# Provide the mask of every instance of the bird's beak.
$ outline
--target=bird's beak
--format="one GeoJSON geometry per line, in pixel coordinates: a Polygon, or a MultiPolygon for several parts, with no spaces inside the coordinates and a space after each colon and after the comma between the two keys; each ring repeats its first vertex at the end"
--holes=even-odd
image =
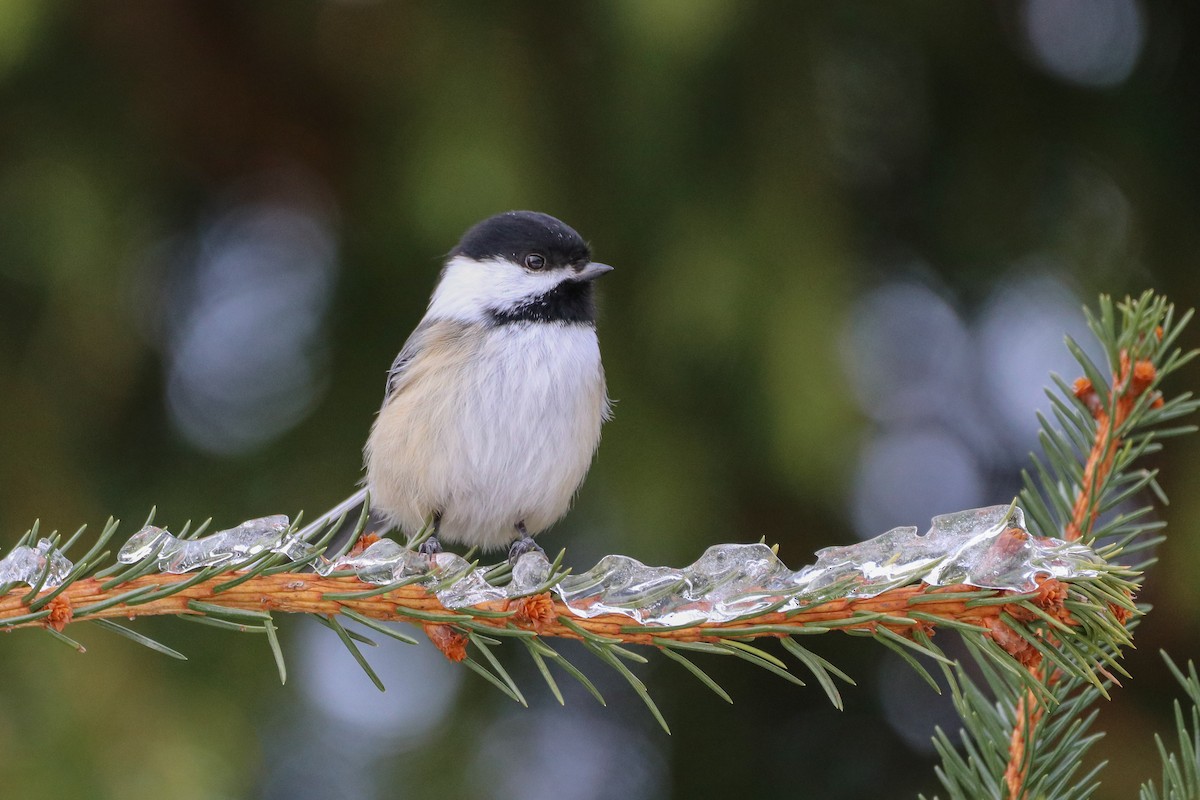
{"type": "Polygon", "coordinates": [[[576,273],[573,279],[580,282],[584,282],[593,280],[606,273],[611,272],[614,268],[607,264],[596,262],[589,262],[579,267],[576,267],[576,273]]]}

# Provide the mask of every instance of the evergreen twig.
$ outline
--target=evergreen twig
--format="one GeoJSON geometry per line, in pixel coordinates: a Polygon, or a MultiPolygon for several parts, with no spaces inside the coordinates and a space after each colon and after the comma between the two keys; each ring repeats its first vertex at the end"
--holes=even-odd
{"type": "Polygon", "coordinates": [[[1134,604],[1142,570],[1153,561],[1145,556],[1161,539],[1162,522],[1150,520],[1154,500],[1166,502],[1155,473],[1140,466],[1140,460],[1159,449],[1164,438],[1195,430],[1189,426],[1167,427],[1163,424],[1194,412],[1198,405],[1189,393],[1165,400],[1161,381],[1196,356],[1174,347],[1192,312],[1177,317],[1167,300],[1148,292],[1118,305],[1102,296],[1098,315],[1088,314],[1088,323],[1107,356],[1104,369],[1091,360],[1076,342],[1066,341],[1084,376],[1071,386],[1056,376],[1050,395],[1055,421],[1040,417],[1042,454],[1032,456],[1033,469],[1023,475],[1025,487],[1019,499],[1032,532],[1091,544],[1120,576],[1116,582],[1077,581],[1062,587],[1062,618],[1047,620],[1044,604],[1037,613],[1047,624],[1039,628],[1009,627],[1022,641],[1015,651],[1024,667],[1016,671],[989,652],[996,642],[972,634],[964,638],[985,679],[986,692],[959,663],[943,669],[963,723],[958,749],[947,733],[938,730],[934,742],[943,759],[937,775],[951,798],[969,800],[987,796],[1013,800],[1086,798],[1094,791],[1099,765],[1077,775],[1096,734],[1089,731],[1095,715],[1086,710],[1112,687],[1115,675],[1127,675],[1118,658],[1144,608],[1134,604]],[[1107,603],[1111,614],[1092,614],[1087,610],[1107,603]],[[1067,631],[1059,622],[1080,626],[1067,631]]]}

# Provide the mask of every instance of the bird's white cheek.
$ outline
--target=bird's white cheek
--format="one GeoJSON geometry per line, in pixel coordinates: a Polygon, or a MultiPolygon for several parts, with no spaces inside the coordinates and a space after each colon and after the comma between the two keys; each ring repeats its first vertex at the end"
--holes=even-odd
{"type": "Polygon", "coordinates": [[[549,292],[561,281],[562,275],[556,271],[540,273],[529,272],[517,265],[501,259],[476,260],[459,256],[448,262],[442,278],[434,292],[426,316],[431,319],[444,319],[468,322],[484,322],[492,309],[516,307],[530,299],[549,292]]]}

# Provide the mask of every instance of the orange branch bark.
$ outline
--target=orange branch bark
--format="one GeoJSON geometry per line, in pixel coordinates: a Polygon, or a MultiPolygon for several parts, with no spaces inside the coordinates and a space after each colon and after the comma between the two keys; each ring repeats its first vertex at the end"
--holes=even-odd
{"type": "MultiPolygon", "coordinates": [[[[200,601],[233,609],[335,615],[346,609],[383,621],[407,622],[424,627],[441,650],[453,658],[453,641],[443,646],[444,631],[445,625],[429,624],[426,614],[457,614],[419,587],[410,586],[372,597],[357,599],[331,599],[325,596],[375,588],[352,577],[326,578],[311,573],[258,576],[220,593],[213,590],[232,575],[217,576],[160,599],[133,605],[119,604],[88,614],[85,607],[139,588],[185,582],[189,575],[154,574],[137,578],[105,592],[99,579],[81,579],[67,588],[52,603],[56,610],[51,616],[6,627],[4,621],[30,613],[19,591],[0,598],[0,630],[36,626],[50,626],[60,630],[78,619],[121,618],[198,613],[188,608],[189,601],[200,601]]],[[[968,606],[963,599],[936,599],[938,595],[979,591],[976,587],[961,585],[933,587],[922,584],[890,590],[873,598],[837,599],[790,615],[774,612],[734,623],[704,624],[678,629],[646,631],[628,617],[610,614],[589,618],[577,617],[562,602],[548,594],[512,601],[497,601],[479,606],[486,610],[515,612],[507,617],[462,616],[476,624],[501,627],[511,624],[547,636],[582,638],[563,619],[588,632],[619,639],[628,644],[652,645],[655,638],[687,642],[719,642],[733,631],[760,626],[774,626],[770,631],[748,631],[744,638],[788,636],[790,631],[846,618],[856,612],[885,613],[896,620],[867,620],[838,627],[845,629],[872,629],[880,624],[904,635],[918,629],[931,633],[934,625],[909,615],[913,612],[973,624],[989,630],[1004,647],[1002,612],[1021,618],[1026,611],[1014,603],[968,606]]],[[[1046,591],[1044,605],[1049,611],[1069,620],[1061,605],[1061,592],[1046,591]]]]}

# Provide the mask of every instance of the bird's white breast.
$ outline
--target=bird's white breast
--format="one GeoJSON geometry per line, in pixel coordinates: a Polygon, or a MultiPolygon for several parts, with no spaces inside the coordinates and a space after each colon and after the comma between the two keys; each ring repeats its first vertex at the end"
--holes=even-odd
{"type": "Polygon", "coordinates": [[[533,322],[494,326],[440,321],[445,332],[431,331],[430,344],[413,358],[395,395],[383,407],[367,444],[368,481],[375,507],[389,514],[408,534],[414,532],[435,512],[441,512],[440,539],[497,548],[517,538],[516,523],[523,522],[531,534],[545,529],[565,513],[591,462],[609,408],[596,333],[591,326],[533,322]]]}

